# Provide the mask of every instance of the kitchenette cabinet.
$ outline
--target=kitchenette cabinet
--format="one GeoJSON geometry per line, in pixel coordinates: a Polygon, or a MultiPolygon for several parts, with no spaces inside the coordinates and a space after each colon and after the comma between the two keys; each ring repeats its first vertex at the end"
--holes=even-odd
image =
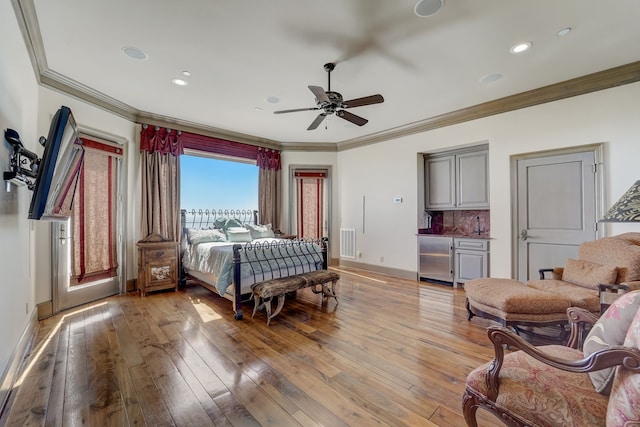
{"type": "Polygon", "coordinates": [[[454,270],[455,274],[454,285],[463,284],[467,281],[477,278],[485,277],[489,277],[489,240],[486,239],[454,238],[454,270]]]}
{"type": "Polygon", "coordinates": [[[489,208],[488,149],[475,149],[442,154],[425,156],[425,204],[427,210],[473,209],[485,209],[489,208]]]}

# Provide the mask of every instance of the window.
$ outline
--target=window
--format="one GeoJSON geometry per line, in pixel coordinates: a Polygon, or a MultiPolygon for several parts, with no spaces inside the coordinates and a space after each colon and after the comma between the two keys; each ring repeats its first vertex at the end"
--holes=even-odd
{"type": "Polygon", "coordinates": [[[208,155],[191,152],[180,157],[180,209],[240,209],[257,210],[258,204],[258,173],[259,169],[254,162],[241,159],[214,157],[208,155]]]}

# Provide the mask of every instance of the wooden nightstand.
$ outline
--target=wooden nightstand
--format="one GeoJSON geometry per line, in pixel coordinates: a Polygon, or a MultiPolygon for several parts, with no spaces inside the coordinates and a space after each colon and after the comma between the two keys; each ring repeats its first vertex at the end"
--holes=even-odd
{"type": "Polygon", "coordinates": [[[140,291],[143,298],[147,292],[173,288],[177,292],[178,282],[178,269],[177,265],[178,253],[178,243],[166,240],[157,234],[152,234],[137,243],[138,251],[138,270],[137,287],[140,291]]]}

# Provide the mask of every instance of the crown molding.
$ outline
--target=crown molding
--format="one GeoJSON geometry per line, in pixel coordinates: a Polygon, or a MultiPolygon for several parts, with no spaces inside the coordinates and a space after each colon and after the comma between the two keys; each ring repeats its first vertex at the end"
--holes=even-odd
{"type": "Polygon", "coordinates": [[[473,120],[516,110],[563,99],[640,81],[640,61],[605,70],[524,92],[447,113],[367,136],[338,143],[338,151],[343,151],[424,132],[473,120]]]}
{"type": "Polygon", "coordinates": [[[337,143],[289,143],[271,140],[166,116],[140,111],[135,108],[49,69],[33,0],[11,0],[36,77],[42,86],[49,87],[103,109],[133,122],[172,128],[193,133],[286,151],[344,151],[399,138],[473,120],[563,99],[640,81],[640,61],[612,68],[532,90],[490,101],[379,132],[337,143]]]}
{"type": "Polygon", "coordinates": [[[282,151],[291,151],[314,152],[336,152],[338,151],[336,143],[294,143],[284,142],[280,144],[282,151]]]}

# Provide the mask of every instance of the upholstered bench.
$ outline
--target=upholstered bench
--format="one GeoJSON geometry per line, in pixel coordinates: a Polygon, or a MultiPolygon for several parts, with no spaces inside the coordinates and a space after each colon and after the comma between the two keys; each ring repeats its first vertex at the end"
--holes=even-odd
{"type": "Polygon", "coordinates": [[[467,299],[466,306],[468,313],[468,320],[475,316],[492,319],[499,322],[505,327],[530,326],[540,326],[563,325],[567,324],[566,310],[571,305],[569,300],[562,296],[554,293],[538,290],[527,286],[521,282],[512,279],[490,278],[473,279],[465,283],[464,287],[467,299]]]}
{"type": "Polygon", "coordinates": [[[254,298],[254,306],[252,317],[253,318],[258,309],[265,309],[267,317],[267,327],[271,319],[278,315],[284,305],[286,293],[293,292],[307,287],[311,287],[314,293],[320,293],[325,297],[333,297],[338,302],[337,296],[335,292],[335,284],[340,277],[337,273],[326,270],[316,270],[292,276],[277,278],[265,281],[252,285],[252,290],[254,298]],[[274,312],[271,314],[271,302],[274,297],[277,297],[277,306],[274,312]],[[330,290],[327,283],[333,283],[330,290]]]}

